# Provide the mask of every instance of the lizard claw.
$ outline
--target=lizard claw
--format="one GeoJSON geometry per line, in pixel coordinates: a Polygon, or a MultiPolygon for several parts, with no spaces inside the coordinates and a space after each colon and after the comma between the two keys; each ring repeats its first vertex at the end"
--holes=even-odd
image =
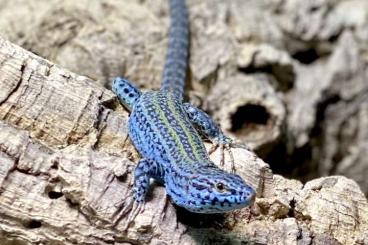
{"type": "Polygon", "coordinates": [[[220,152],[221,156],[220,160],[220,164],[223,168],[225,160],[224,149],[224,144],[220,144],[220,152]]]}
{"type": "Polygon", "coordinates": [[[210,155],[214,152],[216,151],[219,146],[219,143],[217,142],[213,142],[212,146],[211,147],[208,152],[209,156],[210,155]]]}
{"type": "Polygon", "coordinates": [[[114,217],[112,223],[112,227],[115,227],[120,221],[124,216],[126,216],[129,211],[133,209],[132,208],[134,203],[133,195],[129,195],[128,197],[123,200],[113,205],[115,206],[116,210],[113,214],[112,217],[114,217]]]}
{"type": "Polygon", "coordinates": [[[224,141],[227,143],[220,143],[217,141],[213,142],[212,146],[209,150],[208,154],[210,155],[214,152],[219,148],[220,148],[220,155],[221,153],[220,160],[220,165],[223,166],[224,166],[225,160],[225,149],[228,153],[230,158],[231,170],[232,173],[235,173],[236,169],[235,168],[235,163],[232,151],[231,152],[232,140],[230,139],[226,140],[228,141],[224,141]]]}
{"type": "Polygon", "coordinates": [[[133,201],[133,204],[131,206],[130,212],[124,227],[124,230],[126,230],[134,220],[137,216],[138,214],[143,212],[145,209],[145,204],[146,203],[142,202],[133,201]]]}
{"type": "Polygon", "coordinates": [[[232,152],[230,144],[226,144],[225,146],[225,150],[226,149],[228,153],[230,158],[231,168],[231,172],[234,173],[236,172],[234,157],[232,152]]]}
{"type": "Polygon", "coordinates": [[[132,210],[131,211],[128,217],[128,222],[127,222],[128,224],[134,220],[138,214],[143,212],[145,209],[145,203],[143,202],[136,202],[136,200],[133,204],[132,210]]]}
{"type": "Polygon", "coordinates": [[[121,219],[127,215],[129,213],[127,220],[124,226],[124,230],[128,228],[138,214],[143,212],[145,208],[145,203],[143,202],[139,202],[135,201],[135,200],[132,194],[131,194],[124,200],[116,205],[114,205],[117,209],[118,210],[114,212],[113,216],[114,218],[112,223],[114,228],[118,223],[119,223],[121,219]]]}

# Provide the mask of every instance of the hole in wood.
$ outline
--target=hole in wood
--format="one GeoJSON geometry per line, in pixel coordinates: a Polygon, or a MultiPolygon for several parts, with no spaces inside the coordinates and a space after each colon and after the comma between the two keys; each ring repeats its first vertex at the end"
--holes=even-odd
{"type": "Polygon", "coordinates": [[[57,199],[63,196],[63,193],[61,192],[53,191],[49,191],[48,193],[48,197],[51,199],[57,199]]]}
{"type": "Polygon", "coordinates": [[[303,64],[311,64],[316,61],[316,60],[320,58],[320,56],[315,49],[309,49],[307,50],[299,51],[294,53],[292,56],[293,58],[297,60],[303,64]]]}
{"type": "Polygon", "coordinates": [[[30,229],[34,229],[39,228],[43,225],[42,224],[40,221],[36,220],[30,220],[25,226],[30,229]]]}
{"type": "Polygon", "coordinates": [[[58,169],[58,164],[60,163],[56,160],[53,160],[52,162],[51,169],[58,169]]]}
{"type": "Polygon", "coordinates": [[[262,126],[263,127],[269,125],[270,115],[264,106],[248,104],[238,108],[236,112],[232,115],[231,120],[232,124],[231,131],[235,133],[241,134],[245,134],[249,131],[256,129],[260,126],[262,126]]]}
{"type": "Polygon", "coordinates": [[[116,179],[121,182],[126,182],[127,178],[127,174],[122,174],[124,175],[116,176],[116,179]]]}

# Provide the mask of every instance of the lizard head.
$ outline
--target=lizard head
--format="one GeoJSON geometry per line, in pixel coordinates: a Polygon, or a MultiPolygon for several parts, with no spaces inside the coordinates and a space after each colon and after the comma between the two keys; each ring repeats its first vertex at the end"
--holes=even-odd
{"type": "Polygon", "coordinates": [[[179,191],[182,193],[177,201],[173,198],[174,202],[192,212],[199,213],[222,213],[252,205],[254,202],[256,194],[255,190],[242,179],[239,175],[226,172],[214,166],[209,166],[207,167],[203,167],[197,170],[193,174],[189,175],[188,181],[183,184],[183,190],[179,191]]]}

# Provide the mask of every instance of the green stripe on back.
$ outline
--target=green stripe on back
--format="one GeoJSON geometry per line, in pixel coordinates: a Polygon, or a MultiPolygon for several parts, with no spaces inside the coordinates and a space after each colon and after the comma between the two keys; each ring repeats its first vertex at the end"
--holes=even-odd
{"type": "Polygon", "coordinates": [[[179,149],[178,149],[180,153],[187,162],[193,161],[189,158],[189,156],[181,142],[180,138],[173,128],[171,126],[163,111],[162,111],[158,102],[158,98],[159,93],[156,93],[153,95],[152,102],[155,108],[155,111],[158,115],[161,121],[165,126],[168,130],[171,136],[174,140],[179,149]]]}
{"type": "Polygon", "coordinates": [[[183,130],[188,139],[190,145],[195,156],[196,160],[200,161],[202,159],[200,155],[196,146],[196,143],[193,138],[191,132],[189,132],[187,125],[186,127],[186,122],[184,122],[183,118],[180,116],[173,103],[174,100],[173,100],[172,96],[176,96],[174,94],[170,93],[168,93],[168,97],[169,95],[170,99],[168,99],[168,106],[171,111],[173,114],[175,119],[176,119],[183,130]]]}

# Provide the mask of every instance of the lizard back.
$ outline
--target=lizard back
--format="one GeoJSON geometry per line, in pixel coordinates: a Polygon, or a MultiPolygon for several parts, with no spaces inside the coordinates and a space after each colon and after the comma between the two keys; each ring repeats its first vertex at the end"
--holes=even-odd
{"type": "Polygon", "coordinates": [[[170,93],[154,92],[143,93],[131,114],[129,121],[129,134],[138,149],[144,157],[154,160],[166,166],[177,164],[171,167],[189,167],[188,165],[196,165],[191,167],[200,167],[197,165],[202,163],[206,165],[210,162],[207,152],[198,133],[189,120],[187,115],[183,108],[181,101],[177,99],[175,95],[170,93]]]}

